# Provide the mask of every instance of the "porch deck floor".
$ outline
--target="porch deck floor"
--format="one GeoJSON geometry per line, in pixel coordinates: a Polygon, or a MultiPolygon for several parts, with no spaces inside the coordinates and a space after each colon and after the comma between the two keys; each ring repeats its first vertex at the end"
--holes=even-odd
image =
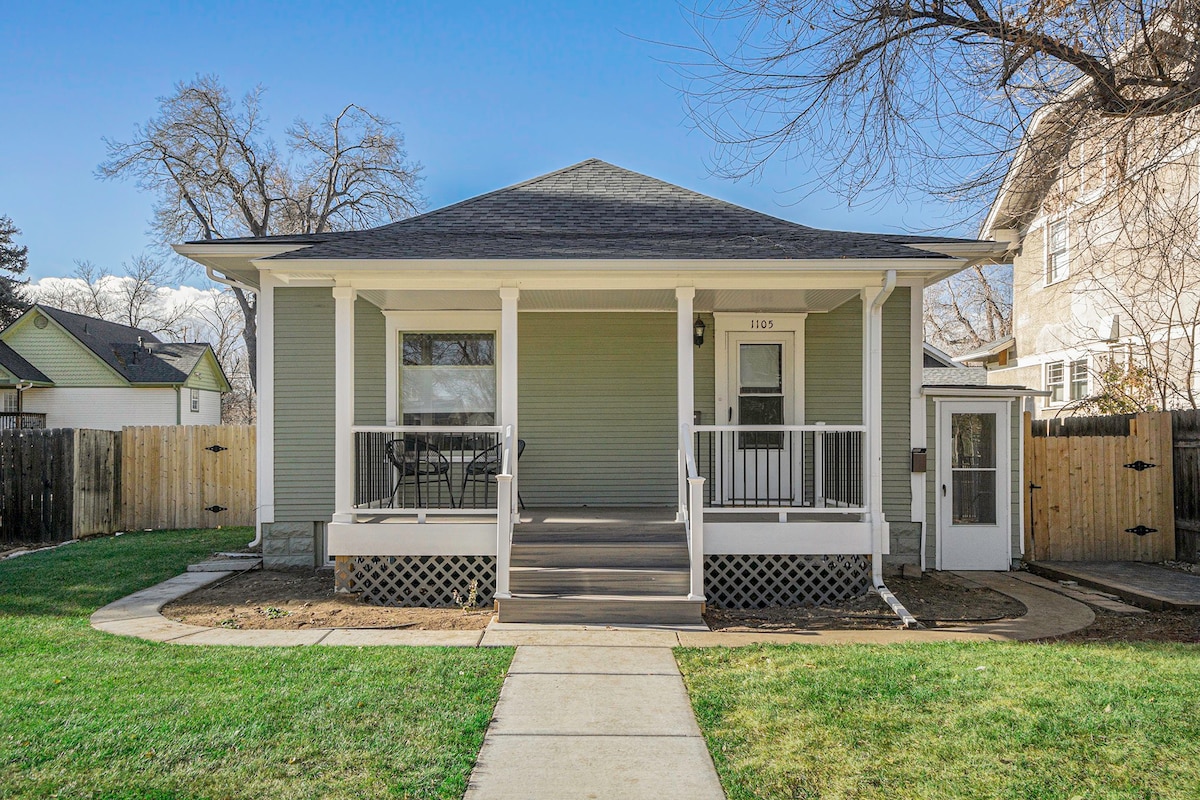
{"type": "MultiPolygon", "coordinates": [[[[674,507],[652,506],[608,507],[579,507],[557,506],[553,507],[534,507],[520,510],[520,532],[554,531],[558,532],[583,531],[676,530],[682,524],[676,521],[674,507]]],[[[717,508],[709,508],[704,511],[705,521],[734,522],[778,522],[778,513],[765,509],[760,512],[734,512],[717,508]]],[[[816,523],[827,522],[844,522],[849,518],[842,513],[790,515],[790,520],[816,523]]]]}

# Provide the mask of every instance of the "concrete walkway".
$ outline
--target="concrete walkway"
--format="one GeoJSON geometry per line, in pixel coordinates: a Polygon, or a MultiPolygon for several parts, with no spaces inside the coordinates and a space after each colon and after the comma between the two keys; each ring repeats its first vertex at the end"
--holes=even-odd
{"type": "Polygon", "coordinates": [[[665,647],[521,646],[517,650],[465,795],[465,800],[568,800],[575,798],[621,798],[625,800],[723,800],[725,796],[694,715],[671,649],[665,647]]]}
{"type": "Polygon", "coordinates": [[[1070,580],[1114,594],[1136,605],[1152,610],[1173,609],[1200,609],[1200,575],[1148,563],[1134,562],[1074,562],[1040,561],[1029,563],[1030,570],[1054,580],[1070,580]]]}

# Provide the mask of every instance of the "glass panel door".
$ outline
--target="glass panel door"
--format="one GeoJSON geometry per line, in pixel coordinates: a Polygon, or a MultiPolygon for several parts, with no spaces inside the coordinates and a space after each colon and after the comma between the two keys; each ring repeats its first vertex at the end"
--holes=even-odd
{"type": "MultiPolygon", "coordinates": [[[[738,426],[780,426],[790,424],[794,388],[793,347],[794,337],[792,333],[730,332],[727,344],[729,402],[728,423],[738,426]]],[[[779,431],[739,431],[723,433],[719,446],[723,453],[722,497],[724,502],[734,505],[765,506],[792,505],[795,493],[791,476],[799,473],[793,466],[793,435],[779,431]]]]}

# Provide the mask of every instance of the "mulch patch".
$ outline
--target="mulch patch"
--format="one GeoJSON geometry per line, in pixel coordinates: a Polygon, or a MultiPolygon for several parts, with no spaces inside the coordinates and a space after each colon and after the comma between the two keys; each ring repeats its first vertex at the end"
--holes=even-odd
{"type": "MultiPolygon", "coordinates": [[[[962,581],[953,575],[931,573],[920,579],[888,578],[886,584],[909,611],[928,627],[936,627],[1017,617],[1026,614],[1026,608],[1017,601],[997,592],[962,581]]],[[[865,596],[833,606],[802,608],[772,608],[745,610],[709,609],[704,617],[711,629],[729,631],[771,631],[778,632],[843,629],[886,629],[899,627],[899,619],[874,591],[865,596]]]]}
{"type": "Polygon", "coordinates": [[[378,606],[362,602],[356,594],[334,594],[333,575],[327,570],[253,570],[198,590],[168,604],[162,612],[166,617],[192,625],[250,629],[361,628],[429,630],[477,630],[485,628],[492,618],[492,609],[475,609],[465,612],[459,608],[441,609],[378,606]]]}
{"type": "Polygon", "coordinates": [[[1081,630],[1043,641],[1074,643],[1129,643],[1136,642],[1200,644],[1200,612],[1176,610],[1154,611],[1144,614],[1122,614],[1095,608],[1096,621],[1091,625],[1081,630]]]}

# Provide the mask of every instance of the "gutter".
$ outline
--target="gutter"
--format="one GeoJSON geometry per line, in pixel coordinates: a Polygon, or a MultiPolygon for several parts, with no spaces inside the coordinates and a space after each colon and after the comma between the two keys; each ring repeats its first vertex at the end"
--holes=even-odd
{"type": "MultiPolygon", "coordinates": [[[[883,580],[883,544],[882,540],[883,530],[881,515],[872,510],[872,584],[875,591],[900,619],[904,628],[918,627],[919,623],[887,587],[883,580]]],[[[869,364],[882,363],[882,308],[895,289],[897,281],[896,270],[890,268],[886,273],[883,287],[873,300],[869,309],[871,338],[869,364]]],[[[881,446],[882,424],[882,386],[875,386],[875,379],[882,376],[872,375],[871,419],[867,424],[875,431],[871,439],[871,460],[872,474],[881,468],[881,452],[876,452],[881,446]]],[[[876,497],[875,476],[869,475],[872,485],[871,505],[882,507],[882,497],[876,497]]]]}

